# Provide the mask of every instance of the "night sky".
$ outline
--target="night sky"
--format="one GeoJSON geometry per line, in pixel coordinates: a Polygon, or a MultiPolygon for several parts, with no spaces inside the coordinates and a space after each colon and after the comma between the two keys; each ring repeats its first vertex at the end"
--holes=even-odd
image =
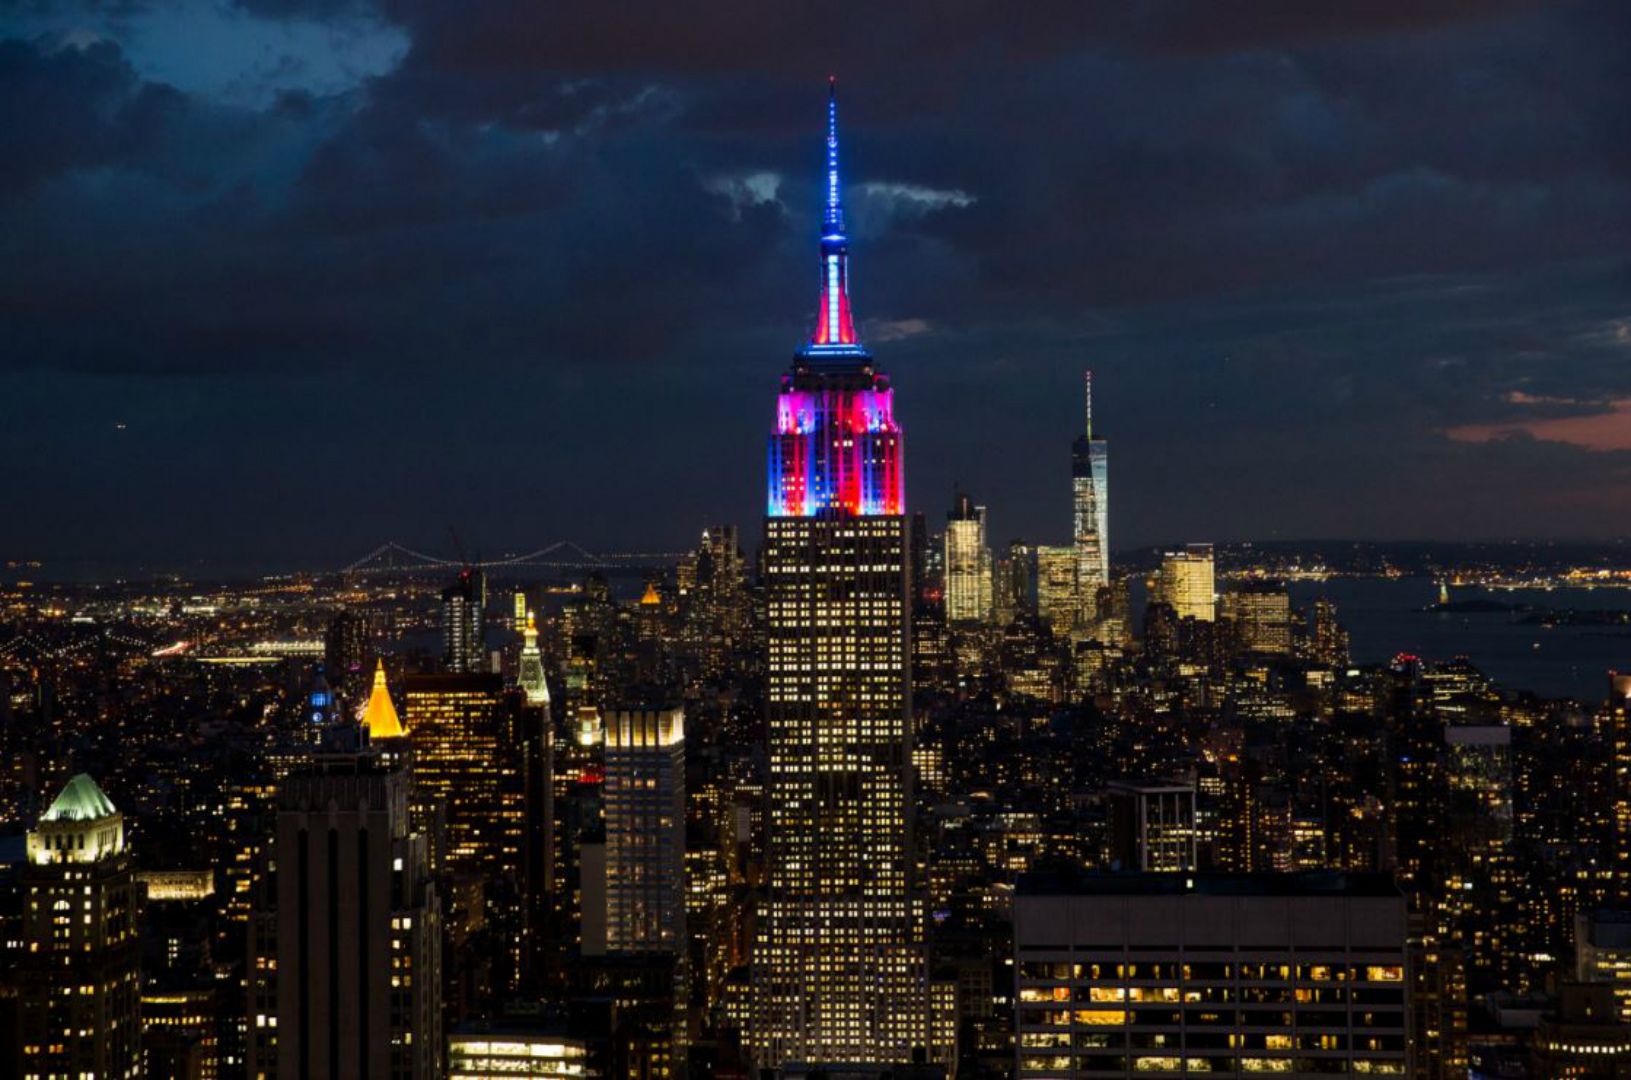
{"type": "Polygon", "coordinates": [[[1067,540],[1070,443],[1079,426],[1081,370],[1095,369],[1096,428],[1110,439],[1113,546],[1192,540],[1624,536],[1631,471],[1631,5],[1435,0],[1067,0],[1022,4],[514,3],[431,0],[0,0],[0,556],[115,569],[338,566],[388,538],[447,552],[449,527],[487,556],[567,538],[607,549],[674,550],[710,521],[738,522],[756,539],[777,379],[814,323],[825,79],[838,76],[855,307],[863,338],[895,381],[913,507],[942,520],[955,480],[990,508],[991,539],[1067,540]]]}

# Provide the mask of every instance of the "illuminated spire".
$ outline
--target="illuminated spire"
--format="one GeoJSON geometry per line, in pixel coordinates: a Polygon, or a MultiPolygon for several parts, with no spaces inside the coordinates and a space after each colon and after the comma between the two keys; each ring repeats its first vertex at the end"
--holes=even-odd
{"type": "Polygon", "coordinates": [[[369,732],[370,739],[400,738],[406,733],[399,719],[398,714],[388,690],[385,670],[382,659],[377,662],[371,695],[363,713],[362,722],[369,732]]]}
{"type": "Polygon", "coordinates": [[[829,79],[829,93],[826,153],[826,198],[821,239],[822,289],[817,328],[808,351],[813,353],[832,352],[855,353],[860,351],[852,317],[847,289],[847,237],[844,226],[839,171],[836,96],[836,77],[829,79]]]}
{"type": "Polygon", "coordinates": [[[844,238],[844,231],[839,174],[836,99],[836,77],[830,75],[827,135],[826,180],[827,188],[826,207],[823,226],[824,237],[844,238]]]}
{"type": "Polygon", "coordinates": [[[546,706],[551,702],[538,642],[538,632],[534,613],[530,609],[527,613],[523,647],[521,651],[517,683],[524,693],[529,705],[546,706]]]}
{"type": "Polygon", "coordinates": [[[1092,439],[1092,372],[1089,368],[1085,373],[1085,433],[1088,439],[1092,439]]]}

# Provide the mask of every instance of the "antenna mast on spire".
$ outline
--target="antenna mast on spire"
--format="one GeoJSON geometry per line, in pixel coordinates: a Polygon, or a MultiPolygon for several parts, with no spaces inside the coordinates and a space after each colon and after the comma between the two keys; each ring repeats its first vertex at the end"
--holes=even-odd
{"type": "Polygon", "coordinates": [[[842,210],[839,168],[836,93],[836,76],[830,76],[825,158],[826,192],[821,239],[821,299],[816,330],[808,348],[815,352],[828,350],[838,355],[862,354],[855,331],[848,293],[848,250],[842,210]]]}
{"type": "Polygon", "coordinates": [[[1092,439],[1092,372],[1089,368],[1085,373],[1084,381],[1085,385],[1085,433],[1088,439],[1092,439]]]}
{"type": "Polygon", "coordinates": [[[829,76],[829,94],[826,167],[827,196],[824,220],[824,236],[840,236],[844,233],[839,180],[837,120],[836,113],[836,76],[829,76]]]}

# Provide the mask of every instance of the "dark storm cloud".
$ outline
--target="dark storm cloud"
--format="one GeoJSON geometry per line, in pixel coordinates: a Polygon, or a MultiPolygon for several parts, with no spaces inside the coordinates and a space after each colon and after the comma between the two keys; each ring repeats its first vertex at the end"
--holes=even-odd
{"type": "Polygon", "coordinates": [[[1625,455],[1535,423],[1557,415],[1610,418],[1631,393],[1627,246],[1631,241],[1631,66],[1618,47],[1631,23],[1620,6],[1426,0],[1306,5],[1275,0],[999,5],[953,0],[926,16],[910,6],[620,4],[616,13],[557,4],[242,0],[239,28],[385,22],[408,43],[390,69],[337,90],[288,90],[275,71],[228,99],[167,84],[142,65],[155,33],[182,34],[188,5],[178,1],[121,13],[132,29],[87,39],[77,17],[0,42],[0,126],[17,149],[0,161],[0,378],[13,384],[6,459],[32,465],[15,486],[65,524],[14,526],[0,540],[37,549],[67,542],[88,491],[150,517],[130,542],[266,560],[445,532],[446,517],[491,540],[681,541],[709,518],[752,518],[761,438],[777,368],[810,319],[821,82],[840,75],[858,313],[902,390],[916,504],[935,514],[954,475],[991,504],[997,535],[1062,536],[1065,457],[1081,366],[1097,368],[1102,423],[1114,438],[1117,542],[1256,535],[1623,532],[1605,493],[1627,489],[1625,455]],[[302,503],[337,464],[372,478],[369,496],[306,515],[302,503]],[[145,504],[125,494],[180,466],[197,480],[145,504]],[[71,424],[40,418],[71,400],[83,407],[71,424]]]}
{"type": "Polygon", "coordinates": [[[84,169],[129,162],[150,143],[160,137],[168,115],[186,104],[166,88],[142,84],[112,43],[98,43],[83,49],[64,49],[45,55],[26,42],[0,40],[0,127],[6,131],[6,153],[0,156],[0,190],[12,196],[28,192],[41,180],[71,169],[84,169]]]}

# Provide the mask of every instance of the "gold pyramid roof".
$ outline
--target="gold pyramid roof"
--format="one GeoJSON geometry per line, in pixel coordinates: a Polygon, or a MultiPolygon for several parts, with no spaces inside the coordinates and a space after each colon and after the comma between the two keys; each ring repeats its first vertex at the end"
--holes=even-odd
{"type": "Polygon", "coordinates": [[[362,717],[362,723],[367,729],[371,739],[398,738],[404,735],[405,731],[388,691],[385,671],[382,658],[377,665],[370,697],[362,717]]]}

